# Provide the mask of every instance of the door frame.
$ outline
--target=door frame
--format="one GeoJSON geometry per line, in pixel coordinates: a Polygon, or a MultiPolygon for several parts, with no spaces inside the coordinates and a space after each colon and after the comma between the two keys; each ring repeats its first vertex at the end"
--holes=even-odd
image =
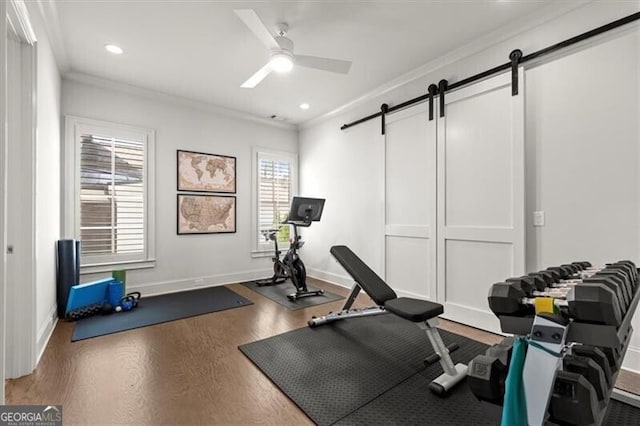
{"type": "MultiPolygon", "coordinates": [[[[1,126],[0,153],[3,172],[0,177],[0,185],[2,205],[0,209],[1,223],[0,238],[2,258],[0,262],[0,290],[2,294],[1,314],[2,318],[2,373],[3,385],[5,377],[17,377],[30,373],[35,368],[37,331],[36,326],[36,279],[35,230],[35,208],[37,108],[37,50],[36,37],[29,16],[25,2],[21,0],[8,0],[0,10],[5,16],[3,26],[0,30],[0,42],[3,47],[3,54],[0,60],[0,91],[3,101],[0,107],[1,126]],[[19,123],[12,124],[21,128],[21,143],[28,146],[30,161],[26,165],[29,178],[22,189],[30,194],[28,210],[31,225],[26,238],[27,254],[30,266],[26,274],[27,279],[18,283],[7,283],[7,191],[10,179],[7,173],[7,153],[11,143],[8,139],[9,118],[7,113],[10,106],[7,98],[9,81],[8,66],[8,36],[10,31],[20,42],[21,53],[22,109],[19,123]],[[6,323],[10,317],[14,323],[12,337],[7,335],[6,323]],[[10,299],[10,303],[5,302],[10,299]]],[[[4,403],[4,386],[2,386],[1,399],[4,403]]]]}

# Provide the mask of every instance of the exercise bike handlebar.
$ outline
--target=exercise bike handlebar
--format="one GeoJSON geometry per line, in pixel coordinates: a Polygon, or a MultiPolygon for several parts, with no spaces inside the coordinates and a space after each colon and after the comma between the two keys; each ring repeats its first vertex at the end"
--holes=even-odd
{"type": "Polygon", "coordinates": [[[312,222],[311,220],[307,221],[297,221],[287,220],[287,221],[283,223],[293,225],[295,226],[308,227],[310,226],[312,222]]]}

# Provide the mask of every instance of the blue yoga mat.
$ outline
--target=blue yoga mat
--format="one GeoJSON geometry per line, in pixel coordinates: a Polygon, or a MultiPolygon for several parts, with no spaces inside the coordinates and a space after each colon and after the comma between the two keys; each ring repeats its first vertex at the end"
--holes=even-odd
{"type": "Polygon", "coordinates": [[[221,286],[145,298],[143,294],[138,307],[128,312],[114,313],[110,315],[99,315],[83,319],[76,322],[71,341],[76,341],[137,328],[209,313],[254,304],[250,301],[225,287],[221,286]]]}

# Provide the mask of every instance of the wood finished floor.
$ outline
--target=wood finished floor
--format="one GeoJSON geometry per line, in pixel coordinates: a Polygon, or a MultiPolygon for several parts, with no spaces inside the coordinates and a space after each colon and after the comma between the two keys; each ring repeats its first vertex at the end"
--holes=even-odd
{"type": "MultiPolygon", "coordinates": [[[[6,404],[63,404],[64,424],[312,424],[309,419],[236,348],[240,345],[305,326],[308,318],[341,308],[342,300],[292,312],[237,283],[228,287],[253,301],[254,305],[200,316],[78,342],[71,343],[72,323],[59,322],[37,369],[33,374],[6,382],[6,404]]],[[[488,344],[498,343],[502,337],[459,324],[442,320],[442,328],[488,344]]],[[[618,379],[618,387],[640,394],[640,376],[623,372],[618,379]]],[[[311,279],[313,284],[335,293],[346,296],[347,289],[311,279]]],[[[355,305],[364,306],[371,304],[362,294],[355,305]]]]}

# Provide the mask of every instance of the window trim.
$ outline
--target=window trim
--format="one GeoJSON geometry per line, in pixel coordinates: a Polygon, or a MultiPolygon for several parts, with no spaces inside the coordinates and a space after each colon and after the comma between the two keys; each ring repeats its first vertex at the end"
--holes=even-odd
{"type": "Polygon", "coordinates": [[[116,269],[135,269],[155,267],[155,130],[75,116],[65,116],[64,173],[63,234],[64,238],[79,239],[80,233],[80,145],[77,141],[80,132],[86,127],[106,129],[119,137],[139,139],[141,135],[145,141],[145,163],[144,176],[146,184],[144,201],[145,217],[145,251],[141,256],[131,259],[108,260],[108,256],[100,256],[91,263],[82,263],[80,274],[86,274],[110,271],[116,269]]]}
{"type": "MultiPolygon", "coordinates": [[[[259,160],[262,156],[267,156],[279,159],[284,159],[290,161],[292,165],[291,172],[291,195],[292,197],[298,194],[299,174],[299,168],[298,153],[258,147],[252,147],[252,200],[251,243],[251,254],[252,258],[269,257],[273,256],[274,248],[272,243],[261,244],[258,242],[259,234],[259,224],[258,215],[259,195],[258,186],[259,172],[258,168],[259,160]]],[[[287,251],[289,246],[289,243],[279,244],[280,250],[287,251]]]]}

